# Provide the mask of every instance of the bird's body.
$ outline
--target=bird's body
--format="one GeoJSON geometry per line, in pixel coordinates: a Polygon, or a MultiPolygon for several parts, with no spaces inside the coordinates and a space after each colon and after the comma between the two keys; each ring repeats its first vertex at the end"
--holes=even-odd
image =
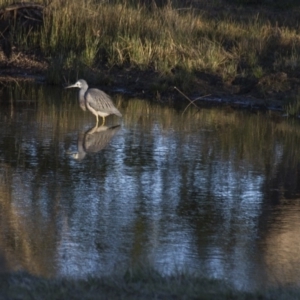
{"type": "Polygon", "coordinates": [[[98,126],[98,116],[102,117],[103,121],[101,126],[103,126],[105,122],[105,117],[109,115],[114,114],[122,118],[122,114],[119,111],[114,105],[111,97],[104,92],[98,89],[93,88],[89,89],[86,81],[81,79],[74,84],[66,87],[67,88],[80,88],[79,93],[79,101],[80,107],[84,110],[88,109],[92,113],[96,116],[96,126],[98,126]]]}

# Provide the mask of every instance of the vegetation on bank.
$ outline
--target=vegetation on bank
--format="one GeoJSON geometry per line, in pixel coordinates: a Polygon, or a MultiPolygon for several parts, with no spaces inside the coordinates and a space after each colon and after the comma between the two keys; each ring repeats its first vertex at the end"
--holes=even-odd
{"type": "MultiPolygon", "coordinates": [[[[199,0],[133,0],[123,1],[113,0],[109,1],[91,0],[43,1],[36,1],[44,5],[43,22],[39,25],[30,28],[12,20],[10,36],[18,51],[38,54],[47,59],[48,67],[46,76],[48,83],[60,84],[64,81],[72,81],[82,76],[90,81],[106,84],[114,83],[116,71],[119,73],[134,70],[142,75],[152,71],[153,75],[146,85],[153,94],[166,93],[176,86],[187,94],[197,93],[201,95],[220,90],[230,93],[243,95],[248,93],[261,98],[279,98],[285,101],[297,98],[299,83],[297,79],[300,69],[300,29],[299,24],[300,6],[296,0],[281,1],[257,0],[217,0],[213,1],[199,0]]],[[[5,7],[14,1],[0,0],[0,6],[5,7]]],[[[133,80],[139,85],[142,80],[138,74],[133,80]]],[[[299,111],[293,105],[288,104],[289,109],[299,111]]],[[[126,76],[121,80],[126,81],[126,76]]]]}

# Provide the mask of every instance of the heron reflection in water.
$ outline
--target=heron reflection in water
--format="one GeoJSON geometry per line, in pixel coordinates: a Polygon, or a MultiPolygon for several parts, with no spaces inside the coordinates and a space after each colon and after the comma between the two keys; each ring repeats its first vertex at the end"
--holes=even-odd
{"type": "Polygon", "coordinates": [[[73,158],[80,161],[89,153],[96,153],[100,151],[106,147],[115,134],[119,131],[121,127],[120,125],[116,125],[111,127],[103,126],[98,127],[96,126],[90,129],[83,133],[79,133],[78,139],[77,152],[73,153],[67,153],[72,155],[73,158]]]}
{"type": "Polygon", "coordinates": [[[122,118],[122,114],[119,111],[114,105],[111,97],[104,92],[98,89],[92,88],[89,89],[86,81],[80,78],[75,84],[65,87],[65,89],[72,88],[79,88],[79,103],[81,108],[85,111],[87,107],[90,112],[96,116],[96,127],[98,127],[98,116],[102,117],[102,122],[101,126],[104,126],[105,122],[105,117],[109,115],[114,114],[122,118]]]}

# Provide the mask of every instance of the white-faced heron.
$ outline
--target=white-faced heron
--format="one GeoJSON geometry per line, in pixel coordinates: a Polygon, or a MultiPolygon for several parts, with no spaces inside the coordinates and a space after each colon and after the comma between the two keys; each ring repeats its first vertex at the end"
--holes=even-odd
{"type": "Polygon", "coordinates": [[[119,111],[114,105],[111,97],[104,92],[98,89],[92,88],[89,89],[86,80],[80,79],[74,84],[68,86],[64,88],[79,88],[79,102],[80,106],[85,112],[86,108],[96,116],[96,127],[98,127],[98,116],[102,117],[103,121],[101,126],[105,125],[105,117],[109,115],[114,114],[122,118],[122,114],[119,111]]]}

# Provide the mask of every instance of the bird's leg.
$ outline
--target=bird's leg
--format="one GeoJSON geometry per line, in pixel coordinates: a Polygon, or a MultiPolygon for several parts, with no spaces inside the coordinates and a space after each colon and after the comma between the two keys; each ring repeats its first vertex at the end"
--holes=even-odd
{"type": "Polygon", "coordinates": [[[97,129],[98,125],[98,115],[96,115],[96,126],[95,126],[97,129]]]}
{"type": "Polygon", "coordinates": [[[102,117],[103,121],[102,120],[102,125],[100,126],[104,126],[105,122],[105,117],[102,117]]]}
{"type": "Polygon", "coordinates": [[[97,125],[95,126],[91,129],[87,131],[88,132],[86,133],[91,135],[97,130],[98,126],[97,125]]]}

